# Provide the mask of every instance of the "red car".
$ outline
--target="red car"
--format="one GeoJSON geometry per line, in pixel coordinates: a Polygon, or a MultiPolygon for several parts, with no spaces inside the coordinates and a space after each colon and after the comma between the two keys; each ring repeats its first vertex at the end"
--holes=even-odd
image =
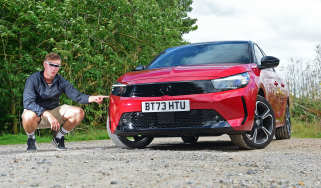
{"type": "Polygon", "coordinates": [[[170,48],[165,50],[147,66],[139,66],[132,72],[127,73],[120,77],[112,87],[112,92],[110,96],[110,104],[108,112],[107,127],[109,136],[116,146],[131,148],[143,148],[152,142],[154,137],[181,137],[185,143],[195,144],[200,136],[218,136],[224,134],[228,134],[234,144],[247,149],[258,149],[266,147],[271,141],[274,136],[278,139],[288,139],[291,135],[291,126],[289,108],[289,94],[285,85],[277,74],[274,69],[279,63],[279,59],[266,55],[258,45],[250,41],[222,41],[220,42],[213,42],[192,44],[170,48]]]}

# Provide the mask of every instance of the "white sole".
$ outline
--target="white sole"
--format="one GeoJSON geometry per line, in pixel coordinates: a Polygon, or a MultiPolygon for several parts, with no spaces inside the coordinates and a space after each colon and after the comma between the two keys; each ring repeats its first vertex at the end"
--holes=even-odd
{"type": "Polygon", "coordinates": [[[58,144],[52,139],[52,142],[51,142],[55,147],[57,151],[65,151],[68,149],[66,148],[64,149],[58,148],[58,144]]]}

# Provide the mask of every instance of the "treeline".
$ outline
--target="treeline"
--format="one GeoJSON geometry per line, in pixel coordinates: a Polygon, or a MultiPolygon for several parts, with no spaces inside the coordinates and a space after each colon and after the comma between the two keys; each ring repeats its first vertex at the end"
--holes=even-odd
{"type": "MultiPolygon", "coordinates": [[[[42,1],[32,0],[0,0],[0,85],[0,133],[6,132],[17,133],[22,130],[20,116],[23,110],[22,95],[26,78],[35,71],[42,70],[42,62],[46,54],[51,51],[59,53],[63,59],[63,67],[59,72],[82,92],[89,94],[109,94],[110,87],[117,77],[140,64],[146,65],[159,53],[166,48],[184,43],[182,35],[196,29],[195,25],[196,20],[188,17],[187,12],[191,11],[192,0],[63,0],[46,0],[42,1]]],[[[103,105],[90,104],[82,106],[86,112],[86,117],[82,127],[104,125],[108,103],[103,105]]],[[[63,96],[61,103],[75,104],[70,100],[63,96]]]]}

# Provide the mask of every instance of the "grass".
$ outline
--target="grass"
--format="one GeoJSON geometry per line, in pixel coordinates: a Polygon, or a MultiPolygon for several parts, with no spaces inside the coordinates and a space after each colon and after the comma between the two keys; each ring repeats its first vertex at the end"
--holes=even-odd
{"type": "MultiPolygon", "coordinates": [[[[77,130],[70,133],[65,137],[68,142],[71,141],[77,141],[98,140],[104,140],[109,139],[106,129],[98,128],[96,129],[92,128],[90,129],[85,131],[77,130]]],[[[25,144],[27,139],[27,138],[26,134],[19,134],[15,135],[9,134],[5,134],[0,136],[0,145],[19,144],[25,144]]],[[[51,142],[51,137],[49,129],[47,130],[41,130],[40,133],[41,136],[39,136],[39,131],[36,135],[36,139],[38,143],[46,143],[51,142]]]]}
{"type": "Polygon", "coordinates": [[[317,120],[311,123],[312,122],[306,122],[294,119],[293,121],[292,119],[292,135],[293,137],[302,138],[321,138],[321,120],[319,123],[318,120],[317,120]]]}

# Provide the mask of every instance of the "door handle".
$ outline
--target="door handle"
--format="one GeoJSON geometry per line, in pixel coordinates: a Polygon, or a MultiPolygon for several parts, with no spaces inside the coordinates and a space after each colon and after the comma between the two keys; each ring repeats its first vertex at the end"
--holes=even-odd
{"type": "Polygon", "coordinates": [[[274,84],[276,86],[278,86],[278,82],[275,81],[274,84]]]}

